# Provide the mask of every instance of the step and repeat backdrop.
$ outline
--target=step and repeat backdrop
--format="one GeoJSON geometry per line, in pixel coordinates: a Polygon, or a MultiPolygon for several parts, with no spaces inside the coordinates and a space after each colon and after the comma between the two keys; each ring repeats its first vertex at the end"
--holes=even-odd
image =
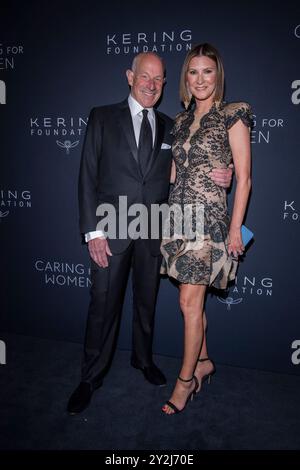
{"type": "MultiPolygon", "coordinates": [[[[219,363],[300,374],[299,258],[300,166],[300,7],[293,1],[264,3],[256,0],[251,2],[186,0],[180,4],[169,1],[159,2],[115,1],[4,2],[1,8],[0,27],[0,151],[1,331],[40,337],[79,342],[83,341],[89,296],[89,259],[86,246],[82,245],[78,226],[77,183],[81,151],[89,112],[92,107],[121,101],[128,95],[125,72],[137,52],[154,51],[164,58],[167,70],[167,80],[159,110],[173,117],[182,109],[178,94],[180,69],[186,54],[195,43],[210,42],[220,50],[225,66],[227,101],[246,101],[251,104],[255,120],[251,135],[253,162],[253,188],[245,223],[256,234],[240,265],[236,282],[223,294],[208,293],[206,310],[209,323],[208,338],[210,356],[219,363]]],[[[182,319],[179,308],[177,288],[165,277],[161,282],[157,307],[154,347],[154,353],[175,356],[182,355],[182,319]]],[[[131,349],[131,287],[129,283],[127,291],[118,348],[131,349]]]]}

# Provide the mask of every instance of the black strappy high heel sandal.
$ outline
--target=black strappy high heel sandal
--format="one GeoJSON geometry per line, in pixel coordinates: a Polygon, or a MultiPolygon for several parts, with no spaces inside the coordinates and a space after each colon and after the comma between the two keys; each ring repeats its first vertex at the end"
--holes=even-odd
{"type": "Polygon", "coordinates": [[[195,383],[195,386],[191,392],[189,394],[187,398],[184,406],[182,409],[178,409],[171,401],[166,401],[166,405],[167,405],[175,412],[173,413],[166,413],[162,410],[165,414],[177,414],[183,411],[187,405],[189,401],[192,401],[198,387],[199,387],[199,383],[197,378],[194,374],[190,379],[184,379],[179,376],[178,375],[178,380],[179,380],[185,383],[191,382],[193,379],[195,383]]]}
{"type": "Polygon", "coordinates": [[[204,382],[207,381],[208,384],[210,384],[212,375],[216,372],[216,368],[214,363],[210,358],[206,357],[207,358],[198,358],[198,362],[202,362],[209,361],[212,363],[213,367],[212,371],[207,374],[204,375],[201,379],[201,381],[198,380],[199,386],[199,390],[195,392],[197,394],[199,393],[204,382]]]}

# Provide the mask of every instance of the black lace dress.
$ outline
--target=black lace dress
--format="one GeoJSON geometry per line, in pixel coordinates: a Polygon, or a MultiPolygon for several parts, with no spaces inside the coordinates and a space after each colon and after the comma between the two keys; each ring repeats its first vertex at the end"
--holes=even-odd
{"type": "Polygon", "coordinates": [[[251,127],[252,119],[250,107],[247,103],[240,102],[227,104],[223,103],[218,106],[214,104],[208,113],[202,117],[200,123],[196,121],[193,110],[183,112],[177,116],[172,133],[174,134],[173,155],[176,166],[176,180],[170,193],[169,200],[169,205],[202,207],[203,223],[201,236],[192,238],[186,237],[183,229],[183,236],[177,236],[174,227],[176,217],[171,212],[170,229],[169,234],[164,236],[161,246],[163,258],[161,273],[177,279],[181,283],[211,285],[219,289],[225,289],[229,280],[234,280],[236,273],[238,261],[229,255],[227,249],[228,244],[229,218],[227,208],[226,190],[214,183],[210,176],[211,170],[215,168],[226,168],[232,161],[232,155],[229,143],[227,130],[240,119],[246,126],[251,127]]]}

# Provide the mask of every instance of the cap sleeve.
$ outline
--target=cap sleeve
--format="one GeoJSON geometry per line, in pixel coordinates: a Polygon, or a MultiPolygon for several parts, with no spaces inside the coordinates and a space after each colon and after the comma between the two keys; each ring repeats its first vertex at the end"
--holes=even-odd
{"type": "Polygon", "coordinates": [[[240,102],[238,103],[231,103],[226,106],[225,115],[225,119],[226,129],[230,129],[240,118],[246,126],[251,128],[253,124],[253,116],[251,108],[249,104],[245,102],[240,102]]]}

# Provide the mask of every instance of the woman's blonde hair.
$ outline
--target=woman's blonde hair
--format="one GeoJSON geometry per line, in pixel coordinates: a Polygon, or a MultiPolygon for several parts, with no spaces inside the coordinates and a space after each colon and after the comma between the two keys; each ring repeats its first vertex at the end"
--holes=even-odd
{"type": "Polygon", "coordinates": [[[190,61],[195,57],[199,57],[204,56],[208,57],[214,61],[217,67],[217,80],[215,94],[215,101],[217,105],[221,103],[223,99],[224,91],[224,70],[222,61],[219,52],[211,45],[207,43],[203,43],[195,46],[189,52],[186,57],[183,64],[181,72],[180,85],[180,98],[186,109],[188,108],[191,102],[192,97],[187,85],[186,78],[187,72],[189,65],[190,61]]]}

